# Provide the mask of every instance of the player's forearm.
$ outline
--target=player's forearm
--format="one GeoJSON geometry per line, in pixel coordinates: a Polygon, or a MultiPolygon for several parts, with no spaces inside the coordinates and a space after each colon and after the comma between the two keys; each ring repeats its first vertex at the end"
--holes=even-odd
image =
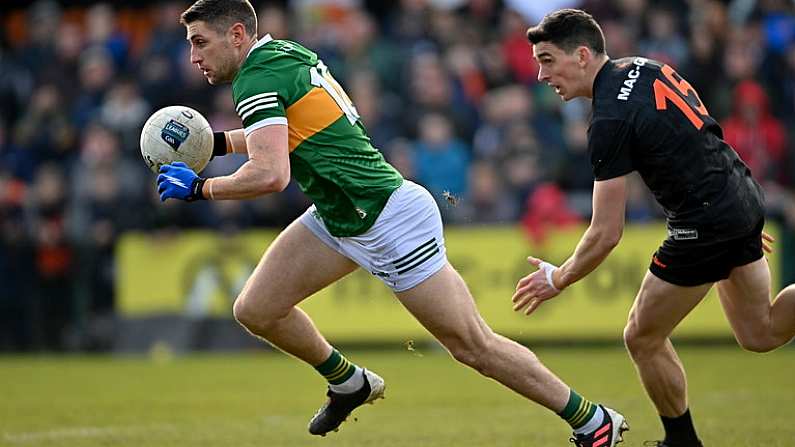
{"type": "Polygon", "coordinates": [[[281,191],[286,187],[289,181],[289,176],[281,175],[274,170],[263,166],[253,160],[247,160],[234,174],[207,179],[202,188],[202,193],[205,198],[212,200],[223,200],[246,199],[281,191]]]}
{"type": "Polygon", "coordinates": [[[561,266],[553,275],[553,280],[557,288],[562,289],[576,282],[586,276],[602,263],[619,241],[620,237],[589,227],[578,244],[573,255],[565,262],[561,266]]]}

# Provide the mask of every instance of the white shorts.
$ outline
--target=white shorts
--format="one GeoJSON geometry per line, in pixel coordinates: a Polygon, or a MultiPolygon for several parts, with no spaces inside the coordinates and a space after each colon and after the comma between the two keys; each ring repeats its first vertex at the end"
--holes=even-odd
{"type": "Polygon", "coordinates": [[[298,220],[327,245],[356,263],[382,281],[395,292],[405,291],[417,285],[441,269],[447,263],[440,212],[430,193],[423,187],[405,179],[403,184],[391,194],[385,206],[371,228],[361,235],[350,237],[335,237],[330,234],[313,204],[298,220]]]}

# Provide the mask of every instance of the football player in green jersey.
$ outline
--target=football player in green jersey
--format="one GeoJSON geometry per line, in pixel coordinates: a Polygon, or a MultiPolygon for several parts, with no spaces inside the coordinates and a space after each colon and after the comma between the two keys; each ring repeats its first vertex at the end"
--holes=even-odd
{"type": "Polygon", "coordinates": [[[232,175],[203,179],[181,164],[164,165],[158,180],[161,199],[212,200],[244,199],[282,191],[292,176],[314,204],[273,241],[234,304],[234,316],[247,330],[316,368],[329,381],[328,399],[309,423],[309,433],[323,435],[337,428],[354,408],[383,396],[385,382],[379,376],[350,362],[328,343],[297,303],[360,267],[366,269],[392,289],[402,304],[460,361],[522,395],[560,414],[578,433],[597,432],[610,439],[604,446],[613,447],[626,427],[623,416],[581,397],[552,373],[526,348],[493,332],[481,318],[464,281],[446,259],[440,211],[426,189],[403,178],[370,143],[355,107],[315,53],[294,42],[257,36],[256,14],[247,0],[199,0],[181,15],[191,46],[190,58],[212,84],[232,83],[235,104],[244,128],[216,134],[215,155],[237,152],[248,154],[248,160],[232,175]]]}

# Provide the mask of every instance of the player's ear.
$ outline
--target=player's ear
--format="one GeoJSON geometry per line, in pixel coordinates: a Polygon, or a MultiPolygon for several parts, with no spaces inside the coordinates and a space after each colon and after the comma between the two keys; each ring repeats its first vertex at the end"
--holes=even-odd
{"type": "Polygon", "coordinates": [[[228,31],[232,44],[236,46],[242,45],[245,39],[246,33],[245,27],[242,23],[238,22],[234,24],[228,31]]]}
{"type": "Polygon", "coordinates": [[[583,45],[578,47],[576,51],[577,53],[578,63],[581,68],[583,68],[589,63],[592,58],[592,53],[589,47],[583,45]]]}

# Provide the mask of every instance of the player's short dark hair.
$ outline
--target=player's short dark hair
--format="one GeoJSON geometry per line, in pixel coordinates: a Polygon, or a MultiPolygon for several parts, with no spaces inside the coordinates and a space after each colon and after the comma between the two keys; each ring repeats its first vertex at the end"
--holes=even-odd
{"type": "Polygon", "coordinates": [[[251,3],[247,0],[199,0],[182,13],[180,22],[186,25],[196,21],[203,21],[218,31],[225,31],[234,24],[239,22],[243,24],[247,33],[256,36],[257,32],[257,20],[256,13],[251,3]]]}
{"type": "Polygon", "coordinates": [[[578,9],[562,9],[546,15],[539,24],[527,30],[527,39],[534,44],[545,41],[552,43],[568,53],[580,46],[586,46],[592,49],[597,54],[605,54],[605,39],[601,28],[594,18],[586,12],[578,9]]]}

